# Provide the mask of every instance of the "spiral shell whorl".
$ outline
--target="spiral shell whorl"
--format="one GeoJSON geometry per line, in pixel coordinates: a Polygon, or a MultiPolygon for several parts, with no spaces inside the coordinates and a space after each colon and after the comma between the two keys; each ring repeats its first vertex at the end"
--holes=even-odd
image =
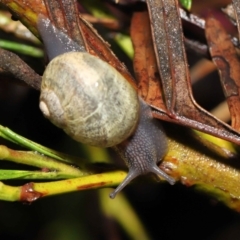
{"type": "Polygon", "coordinates": [[[45,70],[42,81],[40,101],[40,107],[46,117],[50,120],[57,126],[64,129],[64,131],[77,141],[94,146],[105,147],[115,146],[130,136],[135,129],[138,122],[139,114],[139,103],[136,91],[113,67],[101,60],[87,53],[77,52],[72,52],[58,56],[51,61],[45,70]]]}

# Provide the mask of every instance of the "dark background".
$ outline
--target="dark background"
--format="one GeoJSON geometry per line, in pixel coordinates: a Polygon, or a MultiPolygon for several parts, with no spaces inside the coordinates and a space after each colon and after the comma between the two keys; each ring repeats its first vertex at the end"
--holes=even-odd
{"type": "MultiPolygon", "coordinates": [[[[192,188],[188,188],[179,184],[172,186],[165,184],[159,184],[142,178],[123,191],[126,195],[146,229],[151,239],[173,240],[178,239],[193,240],[223,240],[240,239],[240,219],[239,214],[223,206],[210,197],[197,192],[192,188]]],[[[119,225],[102,213],[99,203],[99,189],[90,191],[78,192],[41,199],[30,204],[15,202],[8,202],[0,201],[0,239],[46,240],[112,239],[109,233],[113,231],[116,239],[129,239],[119,225]]],[[[55,127],[46,120],[39,111],[38,104],[39,92],[3,77],[0,81],[0,124],[8,127],[27,138],[55,149],[85,157],[78,144],[69,139],[63,132],[55,127]]],[[[194,94],[198,103],[209,111],[224,99],[217,73],[213,72],[207,77],[196,83],[193,87],[194,94]]],[[[193,9],[200,12],[205,10],[207,6],[225,5],[228,1],[221,1],[196,1],[193,9]]],[[[39,66],[39,73],[43,69],[44,61],[26,58],[22,56],[30,65],[39,66]]],[[[190,67],[198,61],[200,57],[188,51],[188,56],[190,67]]],[[[24,168],[21,166],[2,161],[0,164],[0,168],[24,168]]],[[[16,149],[20,148],[0,139],[0,143],[16,149]]],[[[120,58],[125,62],[131,62],[121,53],[120,58]]],[[[20,185],[25,182],[13,181],[12,185],[20,185]]],[[[6,37],[4,32],[0,32],[0,37],[6,37]]],[[[113,45],[115,52],[120,50],[113,45]]],[[[125,220],[128,221],[128,215],[125,220]]]]}

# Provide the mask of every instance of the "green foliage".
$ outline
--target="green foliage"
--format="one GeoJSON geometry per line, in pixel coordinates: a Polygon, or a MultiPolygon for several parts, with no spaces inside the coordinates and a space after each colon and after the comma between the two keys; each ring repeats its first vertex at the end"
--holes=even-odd
{"type": "Polygon", "coordinates": [[[181,5],[185,8],[185,9],[190,10],[192,5],[192,0],[180,0],[181,5]]]}

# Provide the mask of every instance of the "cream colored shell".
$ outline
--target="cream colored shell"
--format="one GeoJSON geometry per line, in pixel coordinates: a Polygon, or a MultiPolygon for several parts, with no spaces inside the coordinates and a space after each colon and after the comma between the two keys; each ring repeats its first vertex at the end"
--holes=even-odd
{"type": "Polygon", "coordinates": [[[87,53],[77,52],[69,52],[55,58],[50,62],[45,71],[42,80],[40,103],[40,108],[46,117],[57,126],[61,128],[74,139],[80,142],[94,146],[105,147],[115,146],[120,143],[131,135],[135,129],[138,122],[139,112],[139,102],[137,94],[134,88],[115,69],[105,62],[87,53]]]}

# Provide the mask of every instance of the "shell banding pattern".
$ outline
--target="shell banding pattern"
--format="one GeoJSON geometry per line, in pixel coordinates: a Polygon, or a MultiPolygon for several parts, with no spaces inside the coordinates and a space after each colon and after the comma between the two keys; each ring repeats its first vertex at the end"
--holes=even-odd
{"type": "Polygon", "coordinates": [[[57,126],[61,128],[75,140],[86,144],[101,147],[109,147],[117,145],[129,137],[133,132],[137,126],[139,115],[139,102],[137,93],[128,81],[110,65],[98,58],[87,53],[79,52],[70,52],[58,56],[50,62],[45,71],[42,80],[40,103],[40,107],[46,117],[57,126]]]}

